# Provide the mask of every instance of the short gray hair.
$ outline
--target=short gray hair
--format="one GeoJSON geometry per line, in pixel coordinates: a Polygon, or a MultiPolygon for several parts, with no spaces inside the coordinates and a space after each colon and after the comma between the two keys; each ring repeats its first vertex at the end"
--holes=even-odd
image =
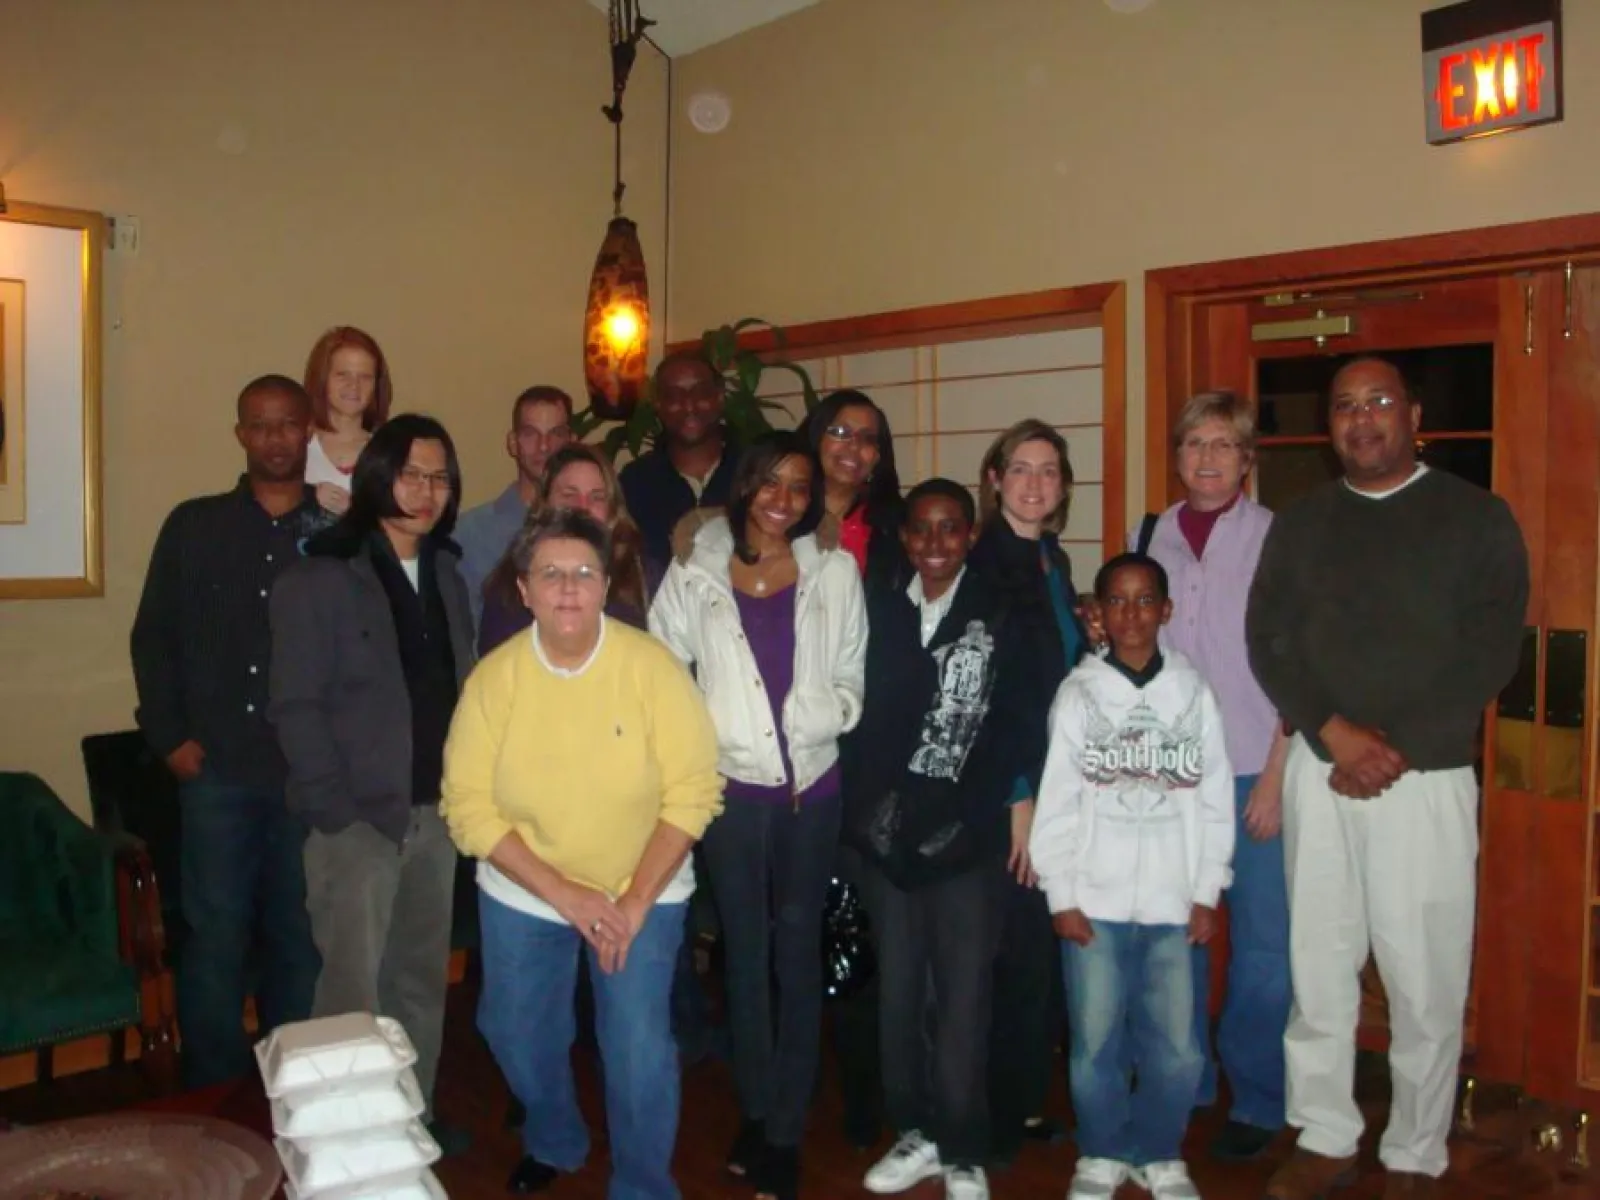
{"type": "Polygon", "coordinates": [[[1248,400],[1231,391],[1218,390],[1197,393],[1186,402],[1178,417],[1173,430],[1172,441],[1174,449],[1178,449],[1195,429],[1210,420],[1219,420],[1231,426],[1243,450],[1248,453],[1254,451],[1257,438],[1256,407],[1248,400]]]}
{"type": "Polygon", "coordinates": [[[539,546],[551,540],[575,540],[587,543],[594,549],[603,575],[608,575],[611,551],[611,535],[608,529],[586,511],[548,508],[530,512],[511,547],[511,556],[518,578],[526,576],[539,546]]]}

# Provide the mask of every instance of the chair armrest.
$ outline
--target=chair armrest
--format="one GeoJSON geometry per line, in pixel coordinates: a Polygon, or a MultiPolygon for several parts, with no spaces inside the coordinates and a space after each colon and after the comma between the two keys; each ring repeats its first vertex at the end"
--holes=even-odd
{"type": "Polygon", "coordinates": [[[112,851],[116,883],[119,954],[124,961],[133,966],[141,980],[155,979],[164,973],[166,942],[158,885],[149,852],[142,840],[125,831],[113,831],[103,835],[112,851]]]}

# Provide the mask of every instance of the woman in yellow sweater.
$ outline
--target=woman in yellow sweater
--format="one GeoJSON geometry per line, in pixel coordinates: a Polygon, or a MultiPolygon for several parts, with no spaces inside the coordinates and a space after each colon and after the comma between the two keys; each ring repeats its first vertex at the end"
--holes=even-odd
{"type": "Polygon", "coordinates": [[[460,849],[477,858],[483,965],[479,1026],[525,1112],[522,1159],[509,1182],[513,1192],[533,1192],[583,1165],[590,1140],[576,1101],[568,1053],[574,1037],[574,991],[579,952],[586,951],[595,995],[597,1037],[604,1065],[613,1175],[609,1195],[650,1200],[679,1200],[669,1169],[677,1130],[679,1083],[669,999],[687,900],[695,885],[688,852],[723,806],[716,736],[698,689],[673,654],[646,634],[604,617],[610,533],[582,511],[550,510],[527,523],[513,549],[521,593],[534,617],[533,627],[484,658],[464,686],[447,743],[441,810],[460,849]]]}

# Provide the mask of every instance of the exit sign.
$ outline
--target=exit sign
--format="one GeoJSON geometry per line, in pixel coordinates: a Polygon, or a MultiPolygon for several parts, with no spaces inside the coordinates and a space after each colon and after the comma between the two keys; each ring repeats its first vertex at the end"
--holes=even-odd
{"type": "Polygon", "coordinates": [[[1562,77],[1559,0],[1468,0],[1422,14],[1423,82],[1428,143],[1442,144],[1561,120],[1562,112],[1562,77]]]}

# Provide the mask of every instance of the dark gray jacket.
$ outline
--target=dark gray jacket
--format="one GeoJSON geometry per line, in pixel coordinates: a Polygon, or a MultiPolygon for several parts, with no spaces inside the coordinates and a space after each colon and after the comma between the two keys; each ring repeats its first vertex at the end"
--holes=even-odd
{"type": "MultiPolygon", "coordinates": [[[[411,818],[412,760],[410,703],[391,606],[366,547],[352,557],[314,556],[303,559],[279,577],[269,601],[272,642],[268,713],[288,763],[287,802],[314,828],[331,834],[363,820],[398,844],[402,844],[411,818]]],[[[453,550],[441,547],[436,552],[436,575],[448,622],[459,685],[471,671],[475,656],[469,602],[453,550]]]]}

